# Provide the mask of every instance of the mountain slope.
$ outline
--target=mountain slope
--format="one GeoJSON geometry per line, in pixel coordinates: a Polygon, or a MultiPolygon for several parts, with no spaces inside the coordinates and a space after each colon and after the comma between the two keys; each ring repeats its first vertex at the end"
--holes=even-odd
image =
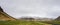
{"type": "Polygon", "coordinates": [[[0,20],[15,20],[15,18],[14,18],[3,11],[3,10],[0,6],[0,20]]]}

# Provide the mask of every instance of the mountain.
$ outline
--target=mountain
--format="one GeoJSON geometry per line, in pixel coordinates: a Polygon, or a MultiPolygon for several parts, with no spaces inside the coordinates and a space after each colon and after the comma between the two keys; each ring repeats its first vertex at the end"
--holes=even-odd
{"type": "MultiPolygon", "coordinates": [[[[19,20],[28,20],[32,21],[30,20],[37,21],[52,21],[54,19],[50,18],[43,18],[36,16],[38,17],[34,18],[30,16],[21,16],[23,17],[19,18],[19,20]]],[[[35,16],[34,15],[34,17],[35,17],[35,16]]]]}
{"type": "Polygon", "coordinates": [[[2,20],[6,21],[4,20],[16,20],[16,19],[4,12],[2,8],[0,6],[0,21],[2,20]]]}
{"type": "Polygon", "coordinates": [[[40,21],[52,21],[54,19],[48,18],[41,18],[40,21]]]}
{"type": "Polygon", "coordinates": [[[60,21],[60,16],[59,16],[54,20],[60,21]]]}

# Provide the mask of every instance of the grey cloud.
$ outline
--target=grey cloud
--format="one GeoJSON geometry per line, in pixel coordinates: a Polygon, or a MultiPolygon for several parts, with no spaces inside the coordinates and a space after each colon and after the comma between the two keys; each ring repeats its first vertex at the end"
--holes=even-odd
{"type": "Polygon", "coordinates": [[[60,5],[60,0],[0,0],[0,6],[2,6],[2,8],[3,8],[5,12],[14,17],[18,17],[17,18],[21,16],[30,15],[37,15],[43,17],[49,17],[47,18],[52,17],[50,18],[54,17],[53,18],[60,15],[59,13],[60,12],[60,5]],[[57,11],[58,11],[59,11],[58,13],[57,11]]]}

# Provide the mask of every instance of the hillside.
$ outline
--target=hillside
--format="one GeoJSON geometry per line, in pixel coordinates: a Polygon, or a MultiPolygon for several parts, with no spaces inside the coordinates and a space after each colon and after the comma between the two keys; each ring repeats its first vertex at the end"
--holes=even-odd
{"type": "Polygon", "coordinates": [[[15,20],[15,18],[14,18],[3,11],[3,10],[0,6],[0,22],[2,20],[6,21],[4,20],[15,20]]]}
{"type": "Polygon", "coordinates": [[[60,16],[59,16],[54,20],[60,21],[60,16]]]}

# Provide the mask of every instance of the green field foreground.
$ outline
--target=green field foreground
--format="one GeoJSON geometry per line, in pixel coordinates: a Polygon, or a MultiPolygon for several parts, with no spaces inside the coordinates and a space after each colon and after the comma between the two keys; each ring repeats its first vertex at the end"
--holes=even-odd
{"type": "Polygon", "coordinates": [[[0,21],[0,25],[51,25],[53,24],[42,23],[43,22],[31,21],[0,21]]]}

